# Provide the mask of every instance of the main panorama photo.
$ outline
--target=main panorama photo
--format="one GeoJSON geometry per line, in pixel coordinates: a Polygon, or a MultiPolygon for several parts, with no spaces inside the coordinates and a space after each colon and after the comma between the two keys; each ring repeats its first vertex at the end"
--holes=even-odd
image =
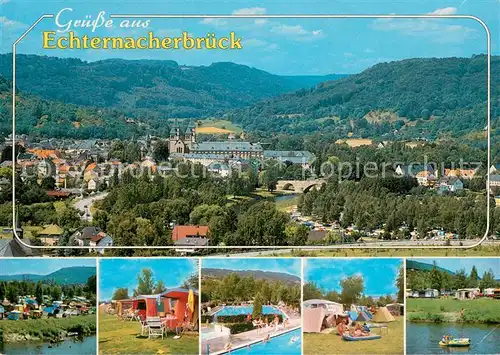
{"type": "MultiPolygon", "coordinates": [[[[449,246],[448,255],[499,255],[500,179],[498,100],[500,61],[498,54],[498,13],[468,1],[462,7],[438,6],[437,2],[413,4],[412,12],[443,18],[368,18],[362,19],[226,18],[150,19],[147,28],[69,28],[78,36],[138,38],[152,32],[157,38],[178,37],[186,32],[193,37],[234,34],[241,39],[242,49],[188,50],[42,49],[44,31],[56,31],[55,37],[69,36],[60,26],[103,10],[95,4],[64,11],[58,18],[45,18],[16,45],[15,132],[13,136],[13,44],[39,16],[41,9],[12,1],[2,5],[7,17],[1,17],[2,37],[0,60],[0,136],[1,144],[0,199],[0,256],[163,255],[280,255],[339,256],[404,255],[413,246],[412,256],[428,255],[434,246],[449,246]],[[475,13],[488,23],[493,42],[491,59],[491,130],[488,126],[488,55],[486,29],[475,19],[445,17],[475,13]],[[488,165],[488,135],[491,131],[491,160],[488,165]],[[108,246],[137,246],[137,249],[112,249],[108,246]],[[484,239],[482,245],[464,249],[484,239]]],[[[210,13],[207,3],[195,9],[181,3],[167,5],[146,3],[141,13],[210,13]]],[[[273,6],[242,8],[226,2],[218,12],[237,15],[277,13],[286,3],[273,2],[273,6]]],[[[377,13],[395,13],[389,2],[370,9],[377,13]]],[[[105,16],[126,11],[116,3],[109,3],[105,16]]],[[[61,4],[49,2],[43,12],[58,15],[61,4]]],[[[323,12],[353,12],[323,3],[323,12]]],[[[311,13],[315,9],[297,3],[294,12],[311,13]]]]}

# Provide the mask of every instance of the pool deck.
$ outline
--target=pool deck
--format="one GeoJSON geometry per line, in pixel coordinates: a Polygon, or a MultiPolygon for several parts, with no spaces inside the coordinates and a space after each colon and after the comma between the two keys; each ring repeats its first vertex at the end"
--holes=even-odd
{"type": "Polygon", "coordinates": [[[231,350],[235,350],[261,341],[269,334],[271,338],[281,335],[301,327],[301,318],[289,318],[289,324],[286,329],[281,329],[275,332],[273,328],[256,329],[249,331],[233,335],[220,337],[212,339],[206,341],[202,341],[202,354],[207,354],[207,345],[210,345],[210,355],[217,355],[227,353],[224,347],[227,343],[231,342],[233,346],[231,350]]]}

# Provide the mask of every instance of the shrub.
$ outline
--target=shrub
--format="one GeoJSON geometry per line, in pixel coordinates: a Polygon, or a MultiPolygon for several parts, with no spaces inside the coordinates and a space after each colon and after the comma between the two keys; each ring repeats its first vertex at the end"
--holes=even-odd
{"type": "Polygon", "coordinates": [[[245,322],[241,323],[238,323],[232,324],[229,326],[230,332],[230,334],[236,334],[252,330],[254,329],[252,322],[245,322]]]}

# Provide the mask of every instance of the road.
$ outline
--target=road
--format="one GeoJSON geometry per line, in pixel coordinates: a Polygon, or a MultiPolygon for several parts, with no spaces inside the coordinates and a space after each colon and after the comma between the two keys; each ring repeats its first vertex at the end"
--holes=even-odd
{"type": "MultiPolygon", "coordinates": [[[[360,248],[367,249],[375,247],[382,248],[393,248],[395,249],[404,247],[405,248],[409,247],[422,248],[436,246],[445,246],[445,241],[426,240],[422,241],[418,241],[399,241],[377,242],[354,243],[350,244],[336,245],[324,246],[313,248],[309,248],[299,249],[302,251],[315,251],[320,250],[325,251],[330,247],[334,250],[354,248],[360,248]]],[[[205,258],[226,256],[229,257],[254,257],[284,254],[288,254],[292,252],[293,248],[286,248],[281,249],[269,249],[237,253],[221,253],[214,255],[207,255],[205,258]]],[[[462,246],[472,245],[478,242],[481,239],[475,239],[473,240],[466,240],[462,241],[462,246]]],[[[486,240],[480,245],[500,245],[500,241],[490,240],[486,240]]],[[[450,247],[456,247],[460,246],[460,241],[452,241],[450,247]]]]}
{"type": "Polygon", "coordinates": [[[75,202],[74,207],[76,209],[82,212],[81,219],[91,222],[92,220],[91,205],[96,201],[104,199],[108,194],[108,192],[103,192],[92,196],[89,196],[80,200],[75,202]]]}

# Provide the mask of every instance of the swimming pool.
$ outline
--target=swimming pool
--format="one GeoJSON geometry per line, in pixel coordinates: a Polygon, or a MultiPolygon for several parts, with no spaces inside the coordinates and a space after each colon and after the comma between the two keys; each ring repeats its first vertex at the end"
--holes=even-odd
{"type": "MultiPolygon", "coordinates": [[[[222,309],[216,312],[213,316],[224,316],[243,315],[252,314],[253,310],[253,304],[248,306],[226,306],[222,309]]],[[[284,314],[277,308],[273,306],[267,305],[262,305],[262,314],[267,315],[275,314],[282,315],[284,314]]]]}
{"type": "Polygon", "coordinates": [[[271,340],[265,343],[261,342],[263,341],[254,344],[249,347],[245,347],[231,351],[231,354],[301,354],[301,343],[302,341],[301,328],[299,328],[294,330],[278,336],[271,338],[271,340]],[[293,342],[292,338],[297,339],[293,342]]]}

